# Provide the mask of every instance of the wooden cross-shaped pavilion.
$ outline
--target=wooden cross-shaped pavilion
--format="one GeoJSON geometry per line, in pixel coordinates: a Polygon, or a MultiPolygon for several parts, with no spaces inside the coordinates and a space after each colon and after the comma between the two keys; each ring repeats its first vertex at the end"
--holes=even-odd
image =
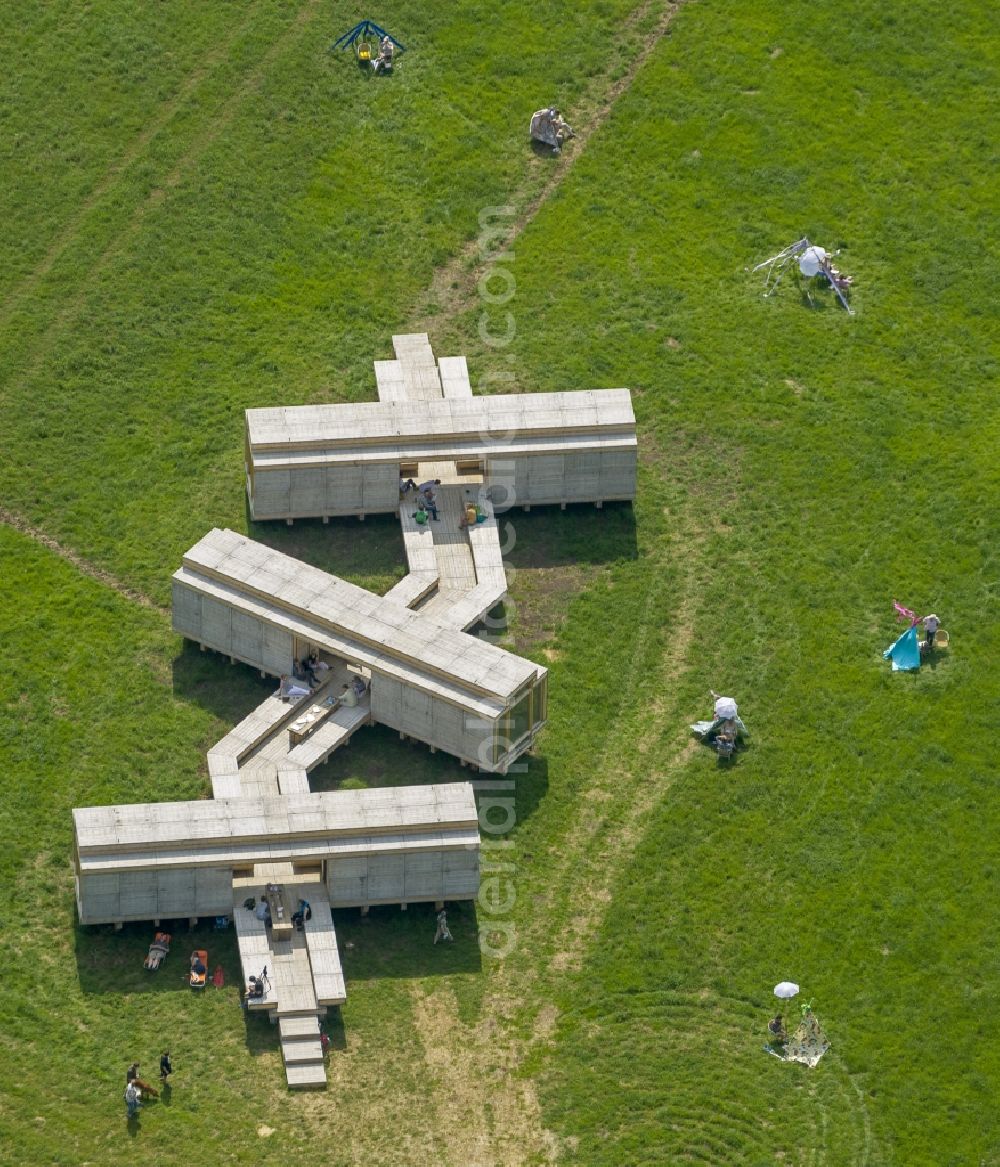
{"type": "Polygon", "coordinates": [[[279,1024],[289,1086],[313,1087],[325,1084],[318,1018],[346,997],[331,909],[379,904],[475,899],[479,884],[479,824],[472,783],[311,793],[307,775],[364,724],[379,722],[485,772],[504,773],[532,744],[545,721],[547,670],[468,632],[506,597],[506,582],[495,512],[508,506],[633,499],[636,473],[635,424],[627,389],[473,398],[464,357],[434,359],[426,335],[393,337],[397,360],[375,363],[380,403],[249,410],[247,414],[246,473],[251,514],[257,521],[398,512],[410,573],[382,598],[229,530],[213,530],[188,552],[173,579],[173,625],[180,634],[276,677],[294,676],[308,657],[318,661],[299,701],[270,696],[207,754],[214,800],[75,809],[77,903],[81,924],[221,916],[234,918],[245,977],[269,968],[268,992],[249,1007],[264,1010],[279,1024]],[[413,493],[400,488],[409,479],[435,482],[437,521],[418,523],[413,493]],[[269,923],[241,905],[266,894],[273,906],[269,923]],[[308,901],[312,913],[300,932],[290,922],[298,901],[308,901]]]}

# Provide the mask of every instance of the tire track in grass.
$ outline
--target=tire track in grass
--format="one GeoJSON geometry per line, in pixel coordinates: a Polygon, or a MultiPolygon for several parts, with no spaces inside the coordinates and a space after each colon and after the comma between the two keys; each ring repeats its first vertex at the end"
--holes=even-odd
{"type": "Polygon", "coordinates": [[[37,527],[5,508],[0,506],[0,523],[41,544],[58,556],[71,564],[84,575],[110,588],[124,598],[145,608],[170,616],[170,610],[157,604],[143,593],[124,584],[109,572],[90,563],[71,549],[65,547],[56,540],[37,527]]]}
{"type": "Polygon", "coordinates": [[[162,106],[154,118],[142,129],[117,160],[111,163],[101,178],[58,233],[34,268],[9,290],[0,307],[0,325],[7,324],[19,304],[34,291],[78,235],[85,219],[93,212],[100,202],[119,182],[152,142],[171,122],[187,100],[226,56],[234,43],[250,27],[256,16],[255,9],[251,7],[246,18],[231,34],[208,53],[201,62],[183,81],[175,96],[162,106]]]}
{"type": "MultiPolygon", "coordinates": [[[[604,126],[618,100],[630,87],[661,39],[666,35],[675,16],[688,0],[668,0],[662,8],[655,26],[621,78],[606,85],[607,77],[599,78],[597,91],[581,101],[574,118],[583,128],[574,136],[572,149],[561,153],[540,191],[536,193],[538,164],[532,165],[528,175],[509,200],[513,206],[522,208],[504,233],[494,240],[492,254],[508,250],[565,179],[574,163],[583,153],[591,137],[604,126]]],[[[428,331],[445,319],[460,315],[473,305],[476,294],[476,285],[488,266],[480,252],[480,241],[476,238],[468,242],[453,259],[436,270],[429,291],[424,295],[439,310],[415,321],[411,326],[412,332],[428,331]]],[[[644,0],[623,23],[624,32],[632,33],[662,4],[657,0],[644,0]]]]}
{"type": "MultiPolygon", "coordinates": [[[[65,331],[80,315],[85,305],[90,287],[114,259],[123,253],[139,232],[150,212],[155,211],[195,161],[214,143],[229,124],[244,101],[255,92],[266,78],[272,62],[289,41],[293,39],[319,10],[319,0],[308,0],[288,29],[273,43],[256,68],[225,102],[206,128],[196,136],[183,156],[177,160],[157,189],[151,191],[144,201],[134,210],[129,220],[116,237],[110,241],[82,279],[80,287],[49,324],[35,348],[33,358],[13,386],[20,392],[49,358],[53,347],[65,331]]],[[[1,404],[6,394],[0,393],[1,404]]]]}

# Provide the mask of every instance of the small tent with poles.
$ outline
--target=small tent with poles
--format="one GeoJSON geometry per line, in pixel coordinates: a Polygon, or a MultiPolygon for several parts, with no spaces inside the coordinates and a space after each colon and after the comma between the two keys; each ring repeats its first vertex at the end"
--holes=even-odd
{"type": "Polygon", "coordinates": [[[919,669],[923,653],[929,653],[935,648],[947,648],[949,643],[949,634],[940,627],[940,621],[934,612],[922,618],[914,611],[893,600],[893,607],[896,613],[897,621],[905,620],[909,621],[910,626],[883,654],[883,659],[891,659],[893,671],[910,671],[919,669]],[[917,626],[923,624],[927,637],[923,642],[918,639],[917,626]]]}
{"type": "Polygon", "coordinates": [[[892,660],[892,671],[909,671],[919,669],[921,661],[916,626],[912,624],[883,654],[883,658],[892,660]]]}
{"type": "MultiPolygon", "coordinates": [[[[751,273],[766,270],[764,298],[768,297],[774,293],[789,267],[810,281],[817,276],[823,277],[833,289],[841,304],[849,315],[854,314],[846,295],[853,283],[852,277],[843,274],[833,265],[832,260],[839,252],[830,253],[823,248],[812,244],[807,237],[803,237],[773,256],[752,268],[751,273]]],[[[806,295],[811,304],[812,300],[807,288],[806,295]]]]}
{"type": "MultiPolygon", "coordinates": [[[[790,1033],[786,1031],[780,1014],[767,1026],[773,1040],[764,1046],[764,1051],[786,1062],[796,1062],[813,1068],[830,1048],[830,1043],[813,1011],[811,1001],[800,1005],[801,1021],[790,1033]]],[[[799,986],[792,982],[784,981],[775,986],[774,995],[784,1001],[789,1001],[799,993],[799,986]]]]}
{"type": "Polygon", "coordinates": [[[338,47],[345,50],[353,47],[358,63],[366,68],[370,66],[374,72],[391,70],[395,53],[405,51],[405,47],[386,30],[372,21],[366,19],[360,22],[337,40],[331,47],[331,52],[338,47]]]}

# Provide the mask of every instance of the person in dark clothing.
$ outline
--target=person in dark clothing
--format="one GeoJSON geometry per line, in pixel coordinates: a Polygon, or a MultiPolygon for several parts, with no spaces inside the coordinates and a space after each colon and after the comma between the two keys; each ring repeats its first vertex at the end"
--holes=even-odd
{"type": "Polygon", "coordinates": [[[166,1083],[169,1075],[173,1072],[170,1060],[169,1051],[165,1051],[161,1054],[160,1063],[160,1080],[166,1083]]]}
{"type": "Polygon", "coordinates": [[[127,1068],[126,1080],[127,1084],[138,1078],[139,1066],[139,1062],[134,1062],[127,1068]]]}

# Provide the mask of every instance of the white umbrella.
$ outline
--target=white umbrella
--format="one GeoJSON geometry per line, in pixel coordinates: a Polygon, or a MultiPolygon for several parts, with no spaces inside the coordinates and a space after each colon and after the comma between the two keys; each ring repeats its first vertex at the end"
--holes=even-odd
{"type": "Polygon", "coordinates": [[[788,981],[784,981],[775,986],[774,991],[774,995],[781,999],[788,999],[792,998],[799,993],[799,985],[788,981]]]}
{"type": "Polygon", "coordinates": [[[816,275],[821,269],[827,253],[823,247],[811,246],[803,252],[799,260],[799,267],[802,274],[810,278],[816,275]]]}
{"type": "Polygon", "coordinates": [[[721,718],[728,719],[737,717],[737,704],[733,698],[729,697],[720,697],[715,701],[714,710],[716,717],[721,718]]]}

